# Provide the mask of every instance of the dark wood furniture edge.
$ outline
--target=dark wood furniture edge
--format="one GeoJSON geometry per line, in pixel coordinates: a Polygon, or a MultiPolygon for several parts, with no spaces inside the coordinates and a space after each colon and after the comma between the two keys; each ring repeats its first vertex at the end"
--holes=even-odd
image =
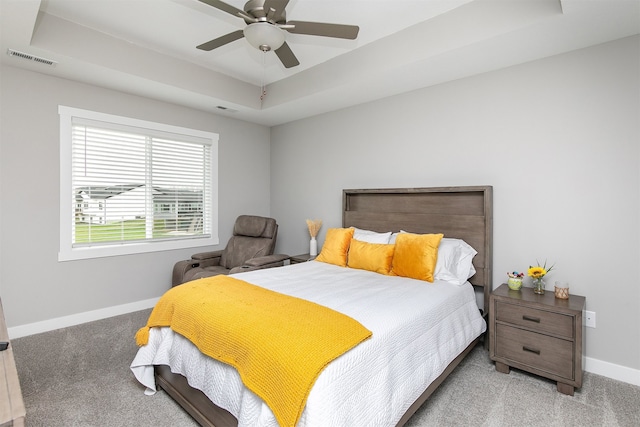
{"type": "Polygon", "coordinates": [[[214,404],[206,396],[203,392],[197,389],[190,387],[185,377],[179,374],[172,373],[169,367],[165,365],[155,365],[155,371],[157,386],[164,390],[172,398],[203,427],[237,427],[238,422],[234,416],[226,410],[214,404]]]}
{"type": "Polygon", "coordinates": [[[482,337],[478,337],[461,353],[447,366],[440,376],[439,376],[434,380],[420,397],[412,404],[397,424],[396,426],[403,426],[415,413],[455,369],[461,362],[480,341],[482,337]]]}
{"type": "Polygon", "coordinates": [[[0,425],[3,427],[21,427],[25,425],[26,411],[20,385],[14,356],[10,342],[7,329],[1,299],[0,301],[0,341],[9,343],[9,347],[5,350],[0,352],[0,425]]]}
{"type": "Polygon", "coordinates": [[[557,391],[563,394],[571,396],[574,396],[575,388],[573,385],[568,384],[557,381],[557,391]]]}

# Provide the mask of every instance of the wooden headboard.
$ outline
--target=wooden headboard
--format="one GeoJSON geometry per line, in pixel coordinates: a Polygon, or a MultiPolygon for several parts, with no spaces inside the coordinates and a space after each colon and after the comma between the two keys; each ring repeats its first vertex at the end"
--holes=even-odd
{"type": "Polygon", "coordinates": [[[484,314],[488,313],[489,297],[492,287],[492,250],[493,246],[492,215],[492,186],[464,186],[458,187],[409,188],[391,189],[343,189],[343,227],[354,227],[381,232],[396,231],[402,230],[415,233],[443,233],[446,237],[462,239],[478,251],[473,263],[477,273],[469,280],[473,285],[483,288],[484,302],[484,314]]]}

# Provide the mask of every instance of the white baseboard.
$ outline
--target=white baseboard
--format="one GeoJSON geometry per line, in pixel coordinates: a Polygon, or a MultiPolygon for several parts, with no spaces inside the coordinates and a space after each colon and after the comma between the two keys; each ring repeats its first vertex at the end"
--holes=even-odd
{"type": "Polygon", "coordinates": [[[596,359],[585,357],[584,370],[588,372],[607,377],[613,379],[628,383],[633,385],[640,386],[640,370],[627,367],[596,359]]]}
{"type": "Polygon", "coordinates": [[[14,339],[22,337],[50,331],[80,324],[142,310],[154,307],[160,297],[146,300],[95,310],[33,323],[14,327],[10,327],[7,331],[10,339],[14,339]]]}
{"type": "MultiPolygon", "coordinates": [[[[121,305],[62,317],[34,323],[8,328],[8,334],[11,339],[37,334],[106,318],[137,311],[148,309],[154,307],[160,297],[121,305]]],[[[640,386],[640,370],[635,369],[587,357],[584,358],[584,370],[592,373],[628,383],[633,385],[640,386]]]]}

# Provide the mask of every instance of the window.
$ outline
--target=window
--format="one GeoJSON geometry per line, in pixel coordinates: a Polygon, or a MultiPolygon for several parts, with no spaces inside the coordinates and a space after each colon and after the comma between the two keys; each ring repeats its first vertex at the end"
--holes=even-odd
{"type": "Polygon", "coordinates": [[[60,168],[61,173],[60,244],[59,261],[128,254],[217,244],[217,134],[60,106],[59,110],[61,147],[60,168]]]}

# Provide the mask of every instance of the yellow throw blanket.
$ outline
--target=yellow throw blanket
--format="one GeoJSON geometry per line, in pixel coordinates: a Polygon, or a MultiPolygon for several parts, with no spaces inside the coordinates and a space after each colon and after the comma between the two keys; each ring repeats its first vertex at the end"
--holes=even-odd
{"type": "Polygon", "coordinates": [[[331,309],[308,301],[274,292],[231,277],[221,275],[189,282],[173,288],[164,294],[155,306],[145,327],[141,328],[136,335],[137,345],[147,345],[150,327],[170,326],[172,330],[190,340],[202,353],[236,368],[246,386],[260,397],[271,409],[281,427],[295,426],[300,417],[311,389],[322,370],[333,360],[370,337],[372,333],[355,320],[331,309]]]}

